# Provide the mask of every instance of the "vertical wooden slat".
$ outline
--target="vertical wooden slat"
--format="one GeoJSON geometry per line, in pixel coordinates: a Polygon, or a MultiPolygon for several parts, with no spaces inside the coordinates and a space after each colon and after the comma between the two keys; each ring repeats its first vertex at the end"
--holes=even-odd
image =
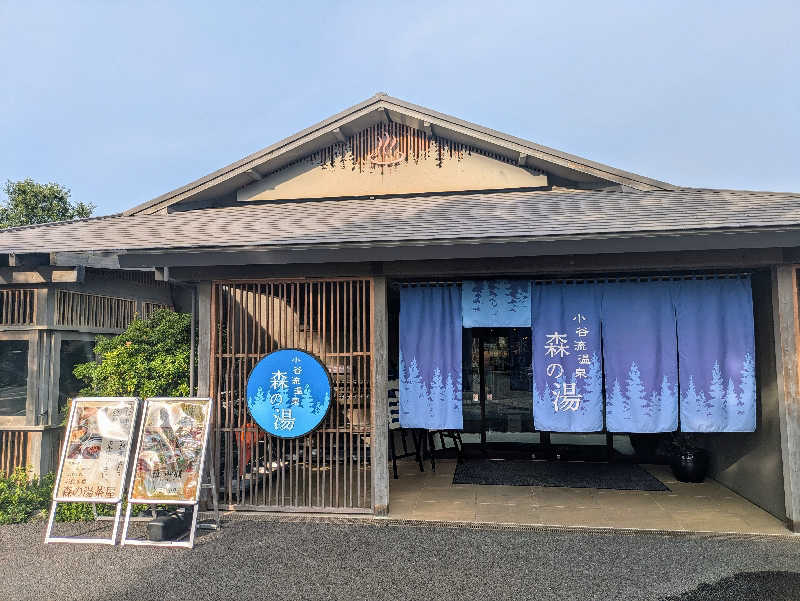
{"type": "MultiPolygon", "coordinates": [[[[273,283],[267,283],[265,289],[267,306],[266,325],[266,335],[269,336],[265,350],[265,353],[273,352],[274,347],[274,333],[272,329],[272,309],[274,296],[273,295],[273,283]]],[[[273,481],[272,462],[275,460],[273,454],[273,438],[267,435],[267,449],[268,465],[270,469],[270,473],[267,482],[267,491],[265,505],[273,505],[272,495],[273,481]]]]}

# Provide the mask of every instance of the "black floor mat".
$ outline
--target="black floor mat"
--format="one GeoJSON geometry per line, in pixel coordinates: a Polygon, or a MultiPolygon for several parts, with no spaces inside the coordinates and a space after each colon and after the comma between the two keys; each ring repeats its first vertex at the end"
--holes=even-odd
{"type": "Polygon", "coordinates": [[[466,460],[457,466],[452,483],[459,484],[533,486],[609,489],[622,490],[669,491],[668,487],[641,467],[635,464],[591,462],[573,462],[518,460],[466,460]]]}

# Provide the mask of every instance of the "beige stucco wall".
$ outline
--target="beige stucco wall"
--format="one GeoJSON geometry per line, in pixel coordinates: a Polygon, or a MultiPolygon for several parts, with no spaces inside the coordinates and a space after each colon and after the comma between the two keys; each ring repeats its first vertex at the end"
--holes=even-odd
{"type": "Polygon", "coordinates": [[[331,161],[321,161],[319,155],[308,157],[284,168],[238,191],[236,200],[245,201],[399,194],[507,189],[540,187],[548,185],[547,175],[474,152],[453,151],[446,142],[441,148],[436,140],[424,155],[416,158],[398,154],[398,162],[387,165],[376,165],[367,160],[357,161],[345,147],[344,152],[334,153],[331,161]]]}

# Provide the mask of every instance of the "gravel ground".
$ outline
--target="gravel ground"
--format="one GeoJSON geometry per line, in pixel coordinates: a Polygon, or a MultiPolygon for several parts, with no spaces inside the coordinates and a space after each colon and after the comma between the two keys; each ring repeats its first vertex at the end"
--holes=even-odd
{"type": "MultiPolygon", "coordinates": [[[[107,547],[91,545],[43,545],[43,524],[0,526],[0,600],[107,600],[326,599],[422,599],[643,600],[710,601],[720,599],[783,601],[800,599],[800,537],[702,536],[582,531],[536,531],[520,529],[461,528],[376,522],[290,521],[238,516],[227,518],[221,531],[204,534],[193,550],[140,547],[107,547]]],[[[83,524],[83,531],[101,526],[83,524]]]]}

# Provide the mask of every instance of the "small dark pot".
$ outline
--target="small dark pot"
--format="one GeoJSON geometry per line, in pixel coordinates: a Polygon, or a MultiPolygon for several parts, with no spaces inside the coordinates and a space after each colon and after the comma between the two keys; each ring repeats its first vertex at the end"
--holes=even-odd
{"type": "Polygon", "coordinates": [[[675,476],[679,481],[684,482],[698,483],[704,480],[708,471],[709,459],[708,452],[704,449],[693,449],[681,451],[673,457],[672,464],[672,469],[675,476]]]}

